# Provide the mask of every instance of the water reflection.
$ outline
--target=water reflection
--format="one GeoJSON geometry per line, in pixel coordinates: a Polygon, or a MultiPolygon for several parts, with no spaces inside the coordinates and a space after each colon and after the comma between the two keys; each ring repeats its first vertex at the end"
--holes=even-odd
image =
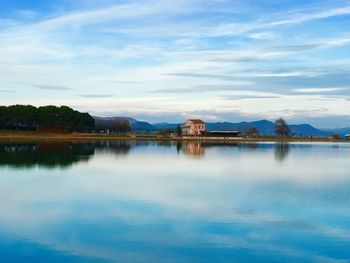
{"type": "Polygon", "coordinates": [[[275,156],[276,160],[280,161],[281,162],[285,160],[288,156],[290,150],[290,146],[288,142],[279,142],[275,144],[275,156]]]}
{"type": "Polygon", "coordinates": [[[99,142],[85,142],[81,143],[75,142],[45,142],[23,143],[0,143],[0,166],[7,166],[15,168],[32,168],[37,166],[41,167],[50,168],[60,167],[61,168],[67,168],[73,165],[74,163],[85,162],[89,161],[96,151],[99,152],[111,152],[117,155],[125,155],[129,153],[131,148],[130,142],[124,141],[115,141],[111,142],[107,141],[101,141],[99,142]]]}
{"type": "Polygon", "coordinates": [[[48,168],[61,167],[68,167],[77,162],[88,161],[94,153],[94,149],[91,144],[77,144],[65,142],[53,143],[40,142],[38,143],[31,143],[27,144],[23,143],[11,144],[0,144],[0,166],[10,166],[16,168],[30,168],[35,166],[39,166],[48,168]]]}
{"type": "Polygon", "coordinates": [[[192,141],[187,141],[183,142],[178,142],[176,145],[176,149],[178,154],[182,152],[184,154],[188,156],[197,157],[204,156],[206,152],[206,149],[213,148],[236,148],[243,152],[243,151],[248,152],[267,149],[274,149],[275,155],[276,160],[281,162],[287,158],[290,150],[290,145],[287,143],[264,144],[260,143],[248,143],[226,142],[214,142],[192,141]]]}
{"type": "Polygon", "coordinates": [[[194,157],[198,157],[206,155],[205,154],[205,146],[202,142],[198,142],[197,141],[193,142],[186,142],[182,144],[182,152],[186,155],[194,157]]]}
{"type": "MultiPolygon", "coordinates": [[[[53,169],[49,172],[40,165],[35,169],[5,169],[0,165],[0,262],[7,262],[163,262],[340,262],[348,262],[350,258],[350,207],[349,146],[339,144],[336,149],[330,144],[289,144],[287,152],[285,146],[268,143],[261,144],[184,142],[154,142],[114,141],[110,142],[67,143],[51,145],[38,143],[20,144],[2,144],[7,149],[1,156],[24,152],[29,154],[67,152],[86,147],[89,151],[75,150],[76,155],[88,156],[88,161],[78,161],[79,165],[72,165],[64,169],[53,169]],[[282,158],[284,165],[277,165],[282,158]],[[284,158],[277,157],[276,152],[284,158]]],[[[6,156],[8,164],[14,161],[6,156]]]]}
{"type": "Polygon", "coordinates": [[[276,160],[281,161],[286,159],[290,150],[290,146],[286,143],[267,144],[251,143],[204,142],[200,141],[173,142],[169,141],[152,142],[146,141],[140,142],[132,141],[97,141],[93,142],[44,142],[22,143],[0,143],[0,166],[6,165],[15,168],[29,168],[39,166],[49,168],[62,167],[60,168],[68,167],[76,163],[89,161],[94,154],[99,153],[112,153],[116,155],[128,155],[131,151],[141,147],[147,147],[156,145],[161,148],[164,147],[171,149],[175,148],[177,153],[190,157],[203,157],[206,153],[206,149],[218,148],[235,148],[241,151],[253,151],[274,148],[276,160]]]}
{"type": "Polygon", "coordinates": [[[99,152],[112,153],[116,155],[128,155],[131,150],[133,143],[130,141],[99,141],[101,142],[96,142],[91,145],[99,152]]]}

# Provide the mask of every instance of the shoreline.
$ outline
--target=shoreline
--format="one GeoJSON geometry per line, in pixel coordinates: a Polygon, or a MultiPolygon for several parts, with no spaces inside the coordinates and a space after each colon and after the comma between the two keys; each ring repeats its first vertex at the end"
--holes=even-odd
{"type": "Polygon", "coordinates": [[[170,137],[147,135],[115,135],[107,134],[85,133],[56,134],[51,133],[25,132],[0,132],[0,141],[71,141],[78,140],[76,141],[93,140],[121,140],[150,141],[178,141],[211,142],[273,142],[322,142],[337,143],[339,142],[350,143],[350,140],[338,140],[327,138],[286,138],[282,139],[278,138],[246,138],[242,137],[232,138],[223,138],[201,137],[170,137]]]}

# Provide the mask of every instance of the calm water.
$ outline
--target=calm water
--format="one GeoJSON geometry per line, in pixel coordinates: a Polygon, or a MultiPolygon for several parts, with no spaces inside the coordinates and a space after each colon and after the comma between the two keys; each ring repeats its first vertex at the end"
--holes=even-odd
{"type": "Polygon", "coordinates": [[[34,143],[0,144],[0,262],[148,262],[350,262],[350,144],[233,144],[229,145],[190,143],[185,144],[144,142],[106,142],[102,143],[34,143]]]}

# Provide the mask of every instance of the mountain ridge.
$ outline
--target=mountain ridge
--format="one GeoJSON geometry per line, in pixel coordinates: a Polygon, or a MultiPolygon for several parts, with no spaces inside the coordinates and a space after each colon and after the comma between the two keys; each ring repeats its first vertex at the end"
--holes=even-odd
{"type": "MultiPolygon", "coordinates": [[[[244,121],[235,123],[233,122],[207,122],[206,126],[208,130],[234,130],[245,131],[251,128],[255,128],[258,129],[261,135],[273,135],[275,130],[275,126],[274,122],[265,119],[261,119],[263,120],[251,121],[252,122],[244,121]]],[[[176,129],[178,123],[167,123],[169,122],[151,123],[147,122],[128,117],[102,117],[94,116],[96,124],[110,124],[114,121],[118,120],[127,119],[130,123],[133,131],[145,131],[149,132],[153,131],[157,131],[165,129],[176,129]]],[[[328,137],[335,133],[342,135],[350,132],[350,128],[332,129],[318,129],[307,123],[301,124],[293,124],[289,125],[292,134],[298,136],[307,136],[324,137],[328,137]]]]}

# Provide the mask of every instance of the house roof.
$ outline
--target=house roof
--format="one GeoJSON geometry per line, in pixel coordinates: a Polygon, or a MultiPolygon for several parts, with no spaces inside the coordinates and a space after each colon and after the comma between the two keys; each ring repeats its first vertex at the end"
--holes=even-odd
{"type": "Polygon", "coordinates": [[[199,119],[189,119],[185,122],[190,122],[194,124],[205,124],[205,122],[199,119]]]}

